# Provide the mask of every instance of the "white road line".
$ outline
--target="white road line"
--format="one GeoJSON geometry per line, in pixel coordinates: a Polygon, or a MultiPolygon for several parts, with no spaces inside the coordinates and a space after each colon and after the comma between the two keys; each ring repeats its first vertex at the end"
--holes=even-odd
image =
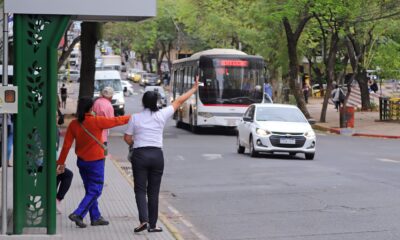
{"type": "Polygon", "coordinates": [[[383,162],[396,163],[400,163],[400,160],[395,160],[383,158],[379,158],[376,160],[383,162]]]}
{"type": "Polygon", "coordinates": [[[222,155],[220,154],[202,154],[202,155],[206,160],[210,161],[220,159],[222,159],[222,155]]]}
{"type": "Polygon", "coordinates": [[[179,155],[177,155],[176,160],[183,161],[185,161],[185,158],[183,156],[179,155]]]}

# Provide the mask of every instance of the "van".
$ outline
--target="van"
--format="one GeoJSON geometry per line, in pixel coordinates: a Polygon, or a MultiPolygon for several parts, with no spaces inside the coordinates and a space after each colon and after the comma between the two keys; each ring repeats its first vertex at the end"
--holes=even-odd
{"type": "Polygon", "coordinates": [[[99,70],[95,72],[94,91],[94,96],[95,98],[100,96],[100,93],[103,88],[108,86],[113,88],[114,92],[114,94],[112,100],[112,105],[114,109],[114,112],[115,116],[124,115],[125,113],[124,106],[125,108],[125,101],[123,91],[120,74],[119,72],[114,70],[104,71],[99,70]]]}

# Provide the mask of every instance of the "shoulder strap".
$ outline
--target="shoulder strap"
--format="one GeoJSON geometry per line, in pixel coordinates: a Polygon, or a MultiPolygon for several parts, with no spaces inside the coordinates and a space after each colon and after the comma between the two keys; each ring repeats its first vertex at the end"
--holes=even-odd
{"type": "Polygon", "coordinates": [[[102,143],[92,134],[84,127],[82,123],[79,123],[83,130],[91,137],[105,150],[107,149],[107,146],[102,143]]]}

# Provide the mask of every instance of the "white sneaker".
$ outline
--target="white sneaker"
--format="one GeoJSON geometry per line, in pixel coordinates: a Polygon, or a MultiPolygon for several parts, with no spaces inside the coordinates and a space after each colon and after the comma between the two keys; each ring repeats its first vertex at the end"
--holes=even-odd
{"type": "Polygon", "coordinates": [[[62,213],[61,206],[61,201],[57,199],[56,200],[56,210],[57,214],[61,214],[62,213]]]}

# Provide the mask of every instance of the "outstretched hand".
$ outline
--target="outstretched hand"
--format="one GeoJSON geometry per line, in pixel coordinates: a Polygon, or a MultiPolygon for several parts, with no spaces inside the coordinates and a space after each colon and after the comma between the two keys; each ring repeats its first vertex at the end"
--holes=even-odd
{"type": "Polygon", "coordinates": [[[195,81],[195,82],[192,88],[196,90],[198,89],[199,85],[199,75],[197,75],[195,81]]]}

